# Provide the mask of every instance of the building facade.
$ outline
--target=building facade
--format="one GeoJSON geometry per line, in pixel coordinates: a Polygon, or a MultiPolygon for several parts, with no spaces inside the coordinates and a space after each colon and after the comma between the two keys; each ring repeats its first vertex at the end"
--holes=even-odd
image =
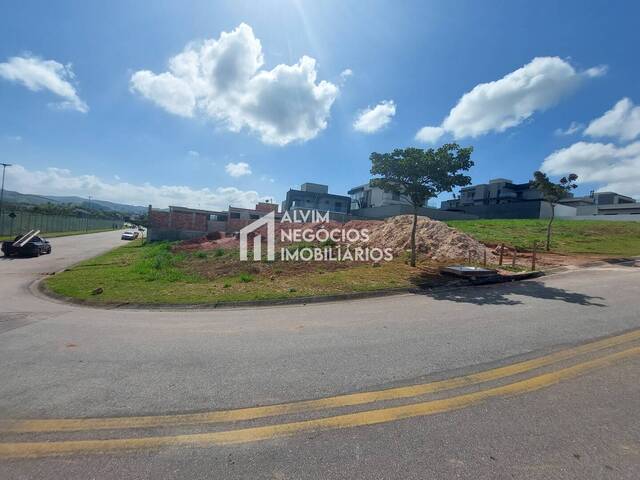
{"type": "Polygon", "coordinates": [[[171,206],[166,210],[153,209],[150,204],[149,213],[148,238],[153,241],[158,240],[182,240],[201,237],[211,232],[220,232],[228,235],[236,233],[245,226],[271,212],[275,212],[276,221],[282,218],[282,214],[278,212],[278,205],[273,203],[261,202],[251,209],[229,206],[227,211],[218,211],[195,209],[175,206],[171,206]]]}
{"type": "Polygon", "coordinates": [[[291,189],[287,192],[285,200],[282,203],[282,211],[289,211],[297,209],[310,210],[316,210],[326,212],[348,215],[350,212],[351,198],[347,196],[328,193],[328,186],[326,185],[311,183],[303,183],[299,190],[291,189]]]}

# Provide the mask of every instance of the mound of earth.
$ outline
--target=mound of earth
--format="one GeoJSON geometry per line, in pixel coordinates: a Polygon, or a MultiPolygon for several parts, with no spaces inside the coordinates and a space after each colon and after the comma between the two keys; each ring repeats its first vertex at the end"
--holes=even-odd
{"type": "MultiPolygon", "coordinates": [[[[276,243],[281,244],[281,230],[298,229],[302,231],[309,230],[316,232],[321,229],[329,231],[335,229],[347,230],[352,229],[368,231],[369,239],[350,245],[355,246],[386,249],[390,248],[395,256],[410,249],[410,236],[413,219],[412,215],[403,215],[390,218],[384,221],[378,220],[353,220],[343,224],[334,222],[312,223],[292,223],[276,224],[276,243]]],[[[482,261],[487,250],[488,261],[494,260],[494,255],[481,243],[472,237],[453,228],[442,222],[425,217],[418,217],[416,236],[417,251],[436,261],[444,261],[460,259],[467,260],[470,253],[472,261],[482,261]]],[[[175,251],[188,251],[238,248],[239,242],[237,238],[231,237],[225,237],[215,240],[211,240],[204,237],[182,242],[175,247],[175,251]]],[[[261,233],[266,240],[266,227],[258,230],[252,234],[261,233]]]]}
{"type": "MultiPolygon", "coordinates": [[[[418,217],[416,232],[416,240],[417,250],[432,259],[438,261],[460,259],[468,259],[470,254],[473,261],[479,261],[483,259],[486,250],[485,246],[474,238],[451,227],[440,221],[433,220],[427,217],[418,217]]],[[[360,244],[364,246],[382,248],[390,248],[395,255],[410,249],[410,238],[413,220],[413,215],[402,215],[378,222],[365,222],[370,225],[359,227],[369,229],[369,240],[360,244]]],[[[487,256],[491,257],[491,253],[487,252],[487,256]]]]}

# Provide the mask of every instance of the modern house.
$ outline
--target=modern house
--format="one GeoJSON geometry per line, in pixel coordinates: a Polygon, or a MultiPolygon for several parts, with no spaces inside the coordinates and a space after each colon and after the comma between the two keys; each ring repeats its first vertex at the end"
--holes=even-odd
{"type": "Polygon", "coordinates": [[[311,183],[303,183],[299,190],[291,189],[286,193],[286,197],[282,204],[282,211],[289,211],[297,209],[310,210],[315,210],[346,215],[350,213],[351,198],[347,196],[328,193],[328,186],[326,185],[311,183]]]}
{"type": "MultiPolygon", "coordinates": [[[[491,179],[488,184],[482,184],[460,188],[459,197],[441,202],[441,209],[447,211],[455,211],[475,215],[480,218],[546,218],[551,214],[550,205],[542,199],[542,195],[534,186],[532,182],[517,184],[508,179],[502,178],[491,179]]],[[[571,206],[559,205],[556,208],[556,214],[560,216],[570,216],[575,215],[575,208],[571,206]]]]}
{"type": "MultiPolygon", "coordinates": [[[[448,211],[457,211],[476,215],[480,218],[548,218],[551,214],[551,207],[549,203],[543,200],[540,192],[534,187],[532,182],[516,184],[507,179],[499,178],[490,180],[488,184],[482,184],[461,188],[459,197],[441,202],[441,209],[448,211]]],[[[640,214],[640,204],[633,198],[613,192],[592,192],[589,196],[575,197],[571,194],[556,205],[554,214],[559,217],[572,218],[578,218],[597,215],[631,215],[640,214]]]]}
{"type": "MultiPolygon", "coordinates": [[[[413,214],[413,205],[408,196],[398,193],[388,192],[379,187],[373,187],[369,184],[364,184],[353,188],[348,191],[351,199],[351,213],[354,217],[370,219],[385,219],[393,216],[409,214],[413,214]]],[[[461,219],[470,219],[477,218],[476,216],[454,211],[445,211],[435,208],[429,207],[426,201],[424,205],[418,209],[418,214],[427,217],[438,220],[461,219]]]]}
{"type": "Polygon", "coordinates": [[[605,215],[633,215],[640,214],[640,203],[631,197],[612,192],[592,192],[587,196],[569,198],[561,201],[562,204],[575,207],[578,216],[605,215]]]}

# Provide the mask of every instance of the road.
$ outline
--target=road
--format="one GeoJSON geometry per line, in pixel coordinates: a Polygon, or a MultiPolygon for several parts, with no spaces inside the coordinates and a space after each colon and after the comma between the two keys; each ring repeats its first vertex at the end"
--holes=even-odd
{"type": "Polygon", "coordinates": [[[55,271],[121,243],[116,231],[84,236],[52,239],[54,254],[33,259],[0,260],[0,478],[313,478],[324,479],[343,478],[638,478],[640,474],[640,425],[638,409],[640,366],[640,318],[638,314],[639,264],[611,265],[564,273],[532,281],[435,293],[312,305],[205,311],[149,311],[94,309],[58,303],[32,295],[28,287],[41,274],[55,271]]]}

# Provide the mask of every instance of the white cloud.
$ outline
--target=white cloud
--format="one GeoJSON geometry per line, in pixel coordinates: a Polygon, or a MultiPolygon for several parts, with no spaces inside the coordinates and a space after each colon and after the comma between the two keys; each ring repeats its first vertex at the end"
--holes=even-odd
{"type": "Polygon", "coordinates": [[[194,189],[188,186],[174,185],[155,186],[148,183],[136,184],[118,181],[111,183],[105,181],[94,175],[75,175],[68,169],[50,168],[42,170],[30,170],[21,165],[17,164],[6,170],[6,188],[23,193],[46,195],[76,195],[86,197],[90,195],[97,199],[143,206],[150,204],[161,209],[173,205],[216,210],[225,209],[230,205],[248,208],[252,208],[263,198],[255,191],[245,191],[232,187],[227,187],[194,189]]]}
{"type": "Polygon", "coordinates": [[[20,83],[32,91],[47,90],[65,100],[54,105],[61,108],[76,110],[83,113],[88,112],[89,108],[87,104],[79,98],[75,88],[71,83],[75,77],[71,64],[64,65],[53,60],[44,60],[34,56],[10,57],[6,63],[0,63],[0,77],[13,82],[20,83]]]}
{"type": "Polygon", "coordinates": [[[584,129],[584,124],[573,121],[572,121],[570,125],[565,129],[563,129],[559,128],[554,131],[554,134],[560,136],[567,136],[572,135],[584,129]]]}
{"type": "Polygon", "coordinates": [[[369,107],[359,113],[353,124],[354,129],[367,134],[374,133],[378,131],[390,123],[396,112],[396,106],[393,100],[384,100],[374,107],[373,108],[369,107]]]}
{"type": "Polygon", "coordinates": [[[194,158],[200,157],[200,153],[197,151],[193,150],[189,150],[188,153],[189,156],[192,157],[196,157],[194,158]]]}
{"type": "Polygon", "coordinates": [[[252,172],[248,163],[242,162],[235,163],[229,162],[225,167],[226,172],[233,177],[238,177],[248,175],[250,175],[252,172]]]}
{"type": "Polygon", "coordinates": [[[608,111],[602,116],[590,122],[584,133],[592,137],[615,137],[624,141],[629,141],[634,139],[640,135],[640,106],[634,106],[633,102],[628,98],[624,98],[619,101],[608,111]]]}
{"type": "Polygon", "coordinates": [[[605,73],[606,67],[595,67],[579,73],[568,62],[557,57],[536,57],[531,62],[495,81],[476,85],[471,91],[464,94],[442,122],[441,128],[456,138],[475,137],[491,132],[502,132],[523,122],[536,112],[545,110],[553,106],[576,89],[585,77],[595,77],[605,73]]]}
{"type": "Polygon", "coordinates": [[[131,78],[131,89],[173,114],[185,117],[200,115],[220,122],[231,131],[246,129],[259,135],[262,141],[269,144],[284,145],[295,141],[304,142],[315,137],[326,128],[332,105],[338,94],[338,86],[326,81],[316,82],[317,73],[315,60],[304,55],[295,65],[279,64],[271,70],[260,69],[264,63],[261,43],[255,36],[250,26],[243,23],[231,32],[222,32],[218,39],[211,39],[188,44],[182,52],[168,60],[169,71],[159,74],[144,70],[134,73],[131,78]]]}
{"type": "Polygon", "coordinates": [[[346,82],[349,77],[353,76],[353,72],[352,69],[348,68],[343,70],[340,74],[340,78],[339,82],[342,87],[346,82]]]}
{"type": "Polygon", "coordinates": [[[444,136],[445,130],[441,127],[424,126],[416,133],[415,138],[417,140],[426,143],[435,143],[443,134],[444,136]]]}
{"type": "Polygon", "coordinates": [[[579,182],[593,182],[603,185],[599,190],[613,191],[640,198],[640,142],[635,142],[623,147],[619,147],[613,144],[578,142],[566,148],[555,151],[544,160],[541,169],[547,173],[561,175],[569,173],[577,173],[579,182]]]}

